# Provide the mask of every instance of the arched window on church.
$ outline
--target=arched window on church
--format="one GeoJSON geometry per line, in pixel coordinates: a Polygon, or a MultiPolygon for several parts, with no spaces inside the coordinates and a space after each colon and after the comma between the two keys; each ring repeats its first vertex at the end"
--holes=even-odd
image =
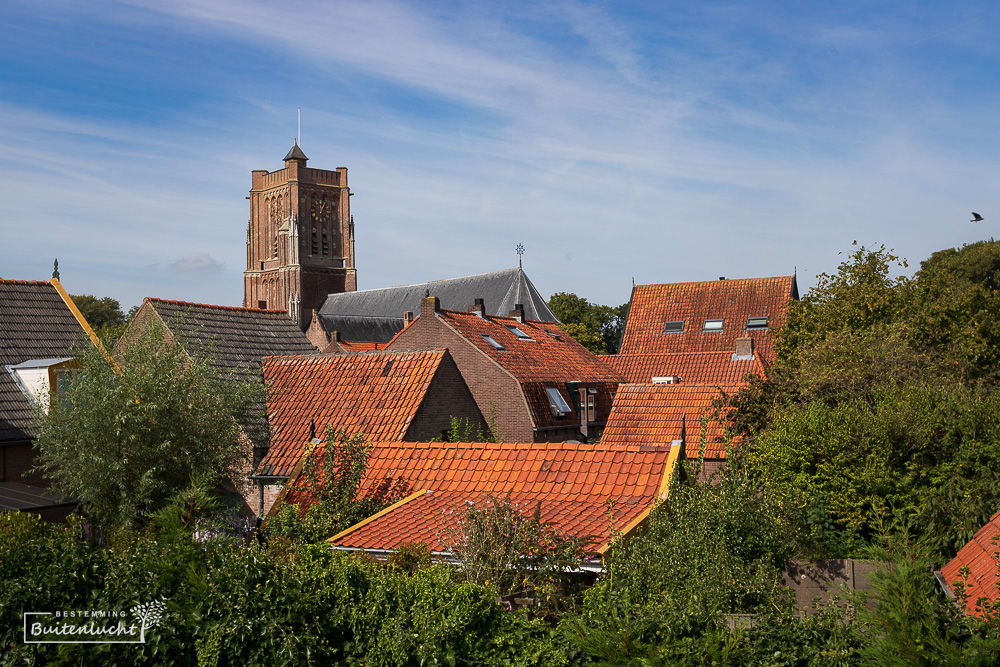
{"type": "Polygon", "coordinates": [[[312,255],[319,255],[319,248],[316,229],[313,227],[312,234],[312,255]]]}
{"type": "Polygon", "coordinates": [[[327,234],[326,230],[323,230],[322,235],[322,254],[325,256],[329,255],[329,246],[328,241],[327,234]]]}

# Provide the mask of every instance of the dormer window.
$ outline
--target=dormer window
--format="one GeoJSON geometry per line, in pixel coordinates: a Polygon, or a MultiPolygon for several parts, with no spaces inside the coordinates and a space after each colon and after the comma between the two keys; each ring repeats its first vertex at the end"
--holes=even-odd
{"type": "Polygon", "coordinates": [[[679,333],[683,333],[684,329],[684,321],[667,321],[664,325],[662,333],[666,334],[679,333]]]}
{"type": "Polygon", "coordinates": [[[479,334],[492,346],[498,350],[505,350],[505,347],[494,339],[488,334],[479,334]]]}
{"type": "Polygon", "coordinates": [[[571,408],[556,387],[549,387],[545,389],[547,398],[555,416],[558,417],[563,417],[571,412],[571,408]]]}
{"type": "Polygon", "coordinates": [[[512,325],[505,325],[507,329],[516,335],[518,339],[532,340],[530,336],[521,330],[517,327],[512,325]]]}
{"type": "Polygon", "coordinates": [[[703,332],[718,332],[723,331],[724,319],[715,319],[713,320],[704,320],[703,325],[703,332]]]}
{"type": "Polygon", "coordinates": [[[748,317],[746,325],[746,330],[763,330],[768,328],[768,317],[764,316],[762,317],[748,317]]]}

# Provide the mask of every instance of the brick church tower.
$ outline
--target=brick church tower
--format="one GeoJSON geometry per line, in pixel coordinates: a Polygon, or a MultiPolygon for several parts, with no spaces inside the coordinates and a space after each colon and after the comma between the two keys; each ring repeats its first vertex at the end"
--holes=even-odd
{"type": "Polygon", "coordinates": [[[245,290],[244,307],[286,310],[302,328],[306,327],[312,309],[318,309],[326,294],[356,291],[353,221],[350,214],[350,193],[347,182],[347,168],[341,167],[334,171],[306,167],[307,157],[296,143],[284,158],[285,168],[275,171],[253,170],[249,200],[251,212],[247,230],[247,268],[244,274],[245,290]]]}

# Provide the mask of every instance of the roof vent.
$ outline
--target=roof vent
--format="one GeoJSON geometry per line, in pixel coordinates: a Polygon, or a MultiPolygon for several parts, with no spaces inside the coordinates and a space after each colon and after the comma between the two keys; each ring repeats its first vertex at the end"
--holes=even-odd
{"type": "Polygon", "coordinates": [[[723,276],[720,276],[719,279],[719,281],[724,281],[727,279],[723,276]]]}
{"type": "Polygon", "coordinates": [[[669,385],[680,384],[682,380],[681,376],[671,375],[669,376],[655,376],[651,378],[652,384],[669,385]]]}

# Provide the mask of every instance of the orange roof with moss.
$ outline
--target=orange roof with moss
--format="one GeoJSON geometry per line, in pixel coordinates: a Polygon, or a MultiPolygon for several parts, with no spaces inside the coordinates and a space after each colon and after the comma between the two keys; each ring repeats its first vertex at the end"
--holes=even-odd
{"type": "Polygon", "coordinates": [[[976,607],[978,599],[985,598],[994,608],[1000,598],[1000,534],[1000,510],[991,518],[958,553],[956,557],[942,568],[941,572],[949,586],[954,590],[957,582],[964,580],[965,584],[967,614],[982,615],[976,607]],[[962,569],[968,567],[967,577],[963,576],[962,569]]]}
{"type": "Polygon", "coordinates": [[[755,348],[768,361],[773,358],[772,331],[785,321],[789,301],[798,298],[795,276],[644,285],[634,287],[620,352],[624,354],[692,352],[734,352],[737,338],[751,337],[755,348]]]}
{"type": "Polygon", "coordinates": [[[701,446],[703,418],[706,418],[704,436],[706,458],[724,458],[723,423],[710,418],[713,400],[725,393],[734,393],[739,387],[721,388],[717,385],[699,384],[653,385],[655,384],[622,384],[615,397],[611,413],[601,439],[602,444],[613,446],[665,446],[677,440],[683,440],[686,458],[698,458],[701,446]]]}
{"type": "Polygon", "coordinates": [[[435,350],[403,352],[376,352],[274,357],[267,357],[262,362],[267,391],[267,407],[272,433],[272,446],[258,468],[257,475],[287,477],[300,459],[306,444],[314,437],[324,438],[327,426],[352,434],[363,433],[368,440],[387,441],[402,439],[415,416],[447,351],[435,350]]]}
{"type": "MultiPolygon", "coordinates": [[[[669,469],[678,456],[667,447],[619,447],[573,443],[379,443],[374,446],[359,494],[365,496],[392,486],[402,500],[381,513],[331,538],[330,542],[336,547],[381,550],[393,549],[405,543],[424,542],[434,551],[449,551],[447,536],[468,504],[479,503],[490,497],[508,497],[531,513],[540,502],[540,517],[565,533],[589,537],[590,548],[600,551],[611,540],[613,533],[628,530],[644,518],[656,499],[666,495],[669,469]]],[[[291,483],[286,502],[310,503],[295,479],[291,483]]]]}
{"type": "Polygon", "coordinates": [[[653,377],[678,376],[686,383],[717,383],[724,386],[736,386],[744,384],[746,375],[751,373],[764,376],[765,368],[759,355],[755,355],[751,358],[738,358],[732,350],[722,352],[690,352],[647,354],[628,354],[602,355],[601,359],[618,372],[627,383],[650,383],[653,377]]]}

